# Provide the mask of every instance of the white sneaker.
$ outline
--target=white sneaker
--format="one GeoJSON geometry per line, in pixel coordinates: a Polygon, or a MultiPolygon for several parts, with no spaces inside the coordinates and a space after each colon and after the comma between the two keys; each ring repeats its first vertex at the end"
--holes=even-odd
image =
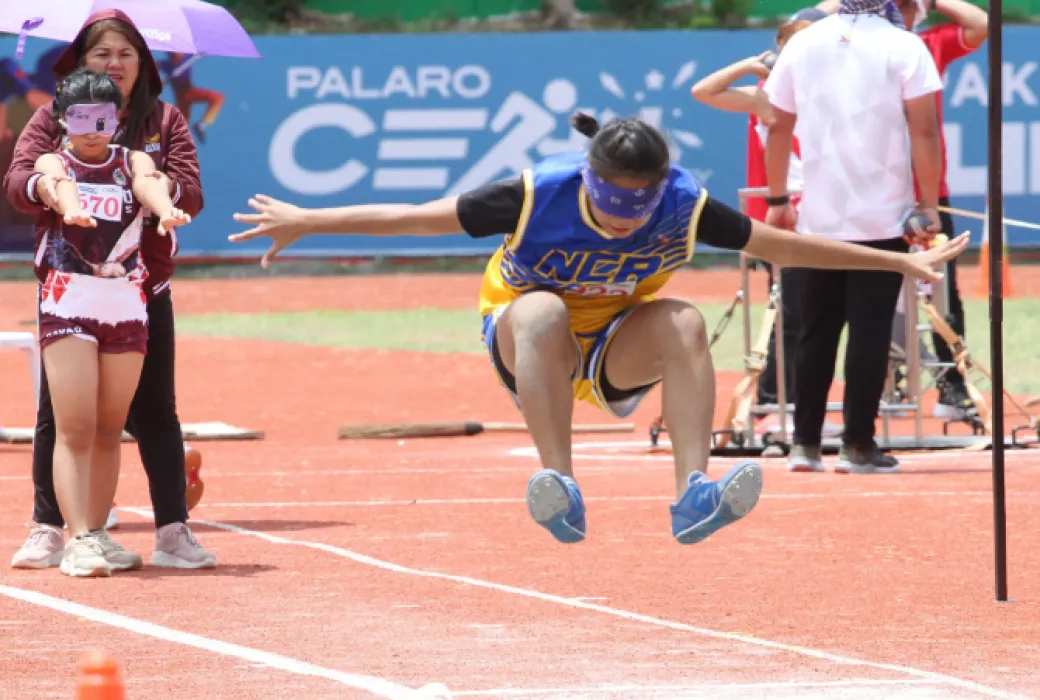
{"type": "Polygon", "coordinates": [[[124,548],[119,544],[105,531],[101,530],[94,533],[102,549],[103,555],[113,571],[125,571],[138,570],[143,567],[143,558],[139,555],[124,548]]]}
{"type": "Polygon", "coordinates": [[[215,568],[217,564],[216,557],[202,547],[185,523],[172,523],[157,530],[155,548],[151,560],[153,566],[169,568],[192,569],[215,568]]]}
{"type": "Polygon", "coordinates": [[[799,473],[805,473],[822,472],[824,468],[822,459],[820,446],[796,445],[792,446],[787,462],[787,467],[788,471],[799,473]]]}
{"type": "Polygon", "coordinates": [[[72,538],[65,547],[65,552],[60,564],[61,573],[73,577],[107,577],[111,575],[111,567],[104,555],[104,549],[96,533],[89,532],[83,535],[72,538]]]}
{"type": "Polygon", "coordinates": [[[57,567],[61,564],[65,548],[64,534],[62,529],[51,525],[43,524],[34,524],[28,537],[20,549],[16,552],[11,561],[11,567],[17,569],[41,569],[57,567]]]}
{"type": "Polygon", "coordinates": [[[106,523],[105,528],[107,530],[113,530],[118,529],[119,523],[114,505],[110,510],[106,523]]]}

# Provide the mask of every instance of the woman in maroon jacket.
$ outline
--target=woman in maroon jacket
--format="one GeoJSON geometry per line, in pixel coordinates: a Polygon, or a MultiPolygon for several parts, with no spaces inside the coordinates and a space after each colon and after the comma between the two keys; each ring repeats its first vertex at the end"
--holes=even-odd
{"type": "MultiPolygon", "coordinates": [[[[150,239],[140,250],[150,274],[145,284],[149,333],[146,357],[126,429],[135,436],[148,478],[157,531],[152,565],[182,568],[211,568],[217,560],[198,543],[187,526],[185,448],[176,410],[174,376],[174,319],[169,287],[177,245],[176,230],[167,236],[150,239]]],[[[126,15],[113,9],[94,14],[54,66],[55,76],[63,77],[81,66],[109,74],[122,90],[125,107],[114,142],[152,156],[159,177],[167,186],[174,204],[193,217],[204,207],[197,155],[186,121],[176,108],[159,100],[162,85],[157,66],[139,31],[126,15]]],[[[53,487],[54,413],[44,373],[34,439],[33,470],[35,494],[32,532],[11,563],[15,568],[47,568],[59,565],[64,549],[63,519],[53,487]]],[[[19,211],[40,212],[55,202],[56,177],[33,171],[38,156],[58,150],[62,136],[50,103],[40,108],[21,133],[4,184],[5,195],[19,211]]],[[[38,224],[36,237],[43,235],[38,224]]]]}

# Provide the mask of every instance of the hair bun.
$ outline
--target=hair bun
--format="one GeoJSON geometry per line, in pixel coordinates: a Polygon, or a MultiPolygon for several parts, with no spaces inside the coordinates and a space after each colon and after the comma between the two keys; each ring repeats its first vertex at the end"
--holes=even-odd
{"type": "Polygon", "coordinates": [[[570,118],[570,123],[575,130],[589,138],[594,137],[601,127],[595,117],[581,112],[575,112],[570,118]]]}

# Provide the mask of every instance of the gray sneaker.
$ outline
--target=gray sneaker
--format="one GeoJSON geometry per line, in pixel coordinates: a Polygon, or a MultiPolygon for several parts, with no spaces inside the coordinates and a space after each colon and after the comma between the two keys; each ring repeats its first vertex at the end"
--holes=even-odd
{"type": "Polygon", "coordinates": [[[787,467],[788,471],[800,473],[822,472],[824,468],[822,460],[821,446],[817,445],[801,445],[795,444],[792,447],[787,460],[787,467]]]}
{"type": "Polygon", "coordinates": [[[65,547],[64,534],[61,528],[45,524],[34,524],[27,539],[20,549],[13,557],[11,563],[12,568],[19,569],[42,569],[56,567],[61,564],[64,554],[65,547]]]}
{"type": "Polygon", "coordinates": [[[113,571],[127,571],[138,570],[143,567],[143,558],[139,555],[124,548],[119,544],[104,530],[94,531],[94,533],[103,551],[103,555],[113,571]]]}
{"type": "Polygon", "coordinates": [[[884,454],[875,442],[866,447],[860,447],[846,444],[842,446],[835,468],[835,472],[845,474],[899,473],[900,469],[898,460],[892,456],[884,454]]]}
{"type": "Polygon", "coordinates": [[[63,557],[59,568],[62,574],[73,577],[108,577],[111,573],[111,566],[104,556],[104,552],[95,532],[89,532],[83,535],[70,539],[65,547],[63,557]]]}
{"type": "Polygon", "coordinates": [[[215,556],[203,548],[185,523],[174,523],[162,527],[156,532],[155,547],[151,561],[152,565],[158,567],[185,569],[208,569],[217,567],[217,561],[215,556]]]}

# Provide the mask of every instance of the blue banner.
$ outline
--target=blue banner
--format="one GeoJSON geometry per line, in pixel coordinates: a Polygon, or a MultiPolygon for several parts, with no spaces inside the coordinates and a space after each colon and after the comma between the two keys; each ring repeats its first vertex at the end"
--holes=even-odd
{"type": "MultiPolygon", "coordinates": [[[[262,61],[203,58],[169,84],[163,97],[187,110],[197,135],[207,208],[182,235],[183,255],[248,255],[261,252],[263,242],[249,246],[228,244],[227,235],[245,228],[232,220],[232,213],[246,211],[248,198],[259,192],[308,207],[395,202],[417,203],[464,191],[516,173],[550,153],[580,148],[586,140],[568,127],[568,116],[578,108],[607,121],[614,115],[638,115],[661,128],[671,140],[674,158],[697,175],[713,195],[735,206],[745,179],[746,118],[699,105],[689,95],[695,81],[730,62],[759,53],[773,44],[772,31],[735,31],[413,35],[256,38],[262,61]]],[[[1040,219],[1040,120],[1036,50],[1040,28],[1012,27],[1004,30],[1004,139],[1006,216],[1029,220],[1040,219]]],[[[987,68],[984,49],[953,64],[946,77],[945,116],[951,195],[955,206],[980,212],[985,205],[987,68]]],[[[462,234],[444,237],[321,236],[302,240],[293,249],[298,253],[340,255],[435,255],[490,252],[498,240],[473,240],[462,234]]],[[[38,91],[50,92],[48,42],[31,39],[22,66],[38,91]]],[[[0,79],[0,104],[6,106],[7,134],[16,135],[30,112],[23,91],[0,79]]],[[[1014,246],[1040,245],[1040,232],[1009,227],[1008,242],[1014,246]]],[[[958,230],[972,230],[976,244],[982,233],[981,221],[958,219],[958,230]]],[[[0,241],[21,240],[0,217],[0,241]]],[[[15,39],[0,41],[0,55],[13,56],[15,39]]],[[[0,133],[0,169],[5,166],[3,137],[0,133]]]]}

